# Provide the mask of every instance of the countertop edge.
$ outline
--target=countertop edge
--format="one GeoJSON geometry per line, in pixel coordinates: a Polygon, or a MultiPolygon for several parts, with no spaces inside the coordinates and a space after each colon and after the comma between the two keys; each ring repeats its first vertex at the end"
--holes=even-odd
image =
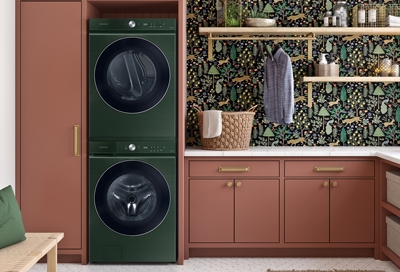
{"type": "Polygon", "coordinates": [[[400,165],[400,146],[376,147],[298,147],[261,147],[251,147],[247,150],[229,151],[208,150],[204,150],[199,147],[187,147],[185,151],[185,157],[376,157],[387,160],[400,165]]]}

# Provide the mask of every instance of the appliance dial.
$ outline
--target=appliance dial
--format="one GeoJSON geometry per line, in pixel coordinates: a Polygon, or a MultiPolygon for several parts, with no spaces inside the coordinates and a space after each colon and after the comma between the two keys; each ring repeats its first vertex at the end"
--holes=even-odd
{"type": "Polygon", "coordinates": [[[134,28],[136,25],[135,21],[129,21],[128,25],[129,25],[130,28],[134,28]]]}
{"type": "Polygon", "coordinates": [[[134,144],[130,144],[128,147],[130,151],[134,151],[136,148],[136,146],[134,144]]]}

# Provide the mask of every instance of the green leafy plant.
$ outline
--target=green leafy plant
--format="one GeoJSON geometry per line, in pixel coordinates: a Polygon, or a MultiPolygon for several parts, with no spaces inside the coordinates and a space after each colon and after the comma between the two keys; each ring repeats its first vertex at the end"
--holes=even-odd
{"type": "Polygon", "coordinates": [[[229,2],[226,7],[226,26],[229,27],[236,27],[240,26],[240,7],[238,3],[234,1],[230,2],[229,2]]]}
{"type": "Polygon", "coordinates": [[[262,11],[259,11],[257,7],[257,6],[252,7],[254,8],[250,8],[250,9],[247,13],[247,18],[268,18],[268,14],[262,11]]]}

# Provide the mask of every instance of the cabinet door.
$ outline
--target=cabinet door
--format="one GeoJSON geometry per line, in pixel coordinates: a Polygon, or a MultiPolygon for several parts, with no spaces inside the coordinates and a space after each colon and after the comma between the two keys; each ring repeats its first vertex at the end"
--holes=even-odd
{"type": "Polygon", "coordinates": [[[329,186],[325,186],[324,187],[324,181],[326,185],[330,183],[326,180],[285,180],[285,242],[329,242],[329,186]]]}
{"type": "Polygon", "coordinates": [[[235,180],[235,242],[279,242],[279,180],[235,180]]]}
{"type": "Polygon", "coordinates": [[[190,180],[189,189],[189,232],[190,242],[234,242],[234,191],[233,180],[190,180]]]}
{"type": "Polygon", "coordinates": [[[82,210],[81,203],[81,157],[74,157],[74,124],[80,124],[81,112],[81,4],[77,2],[21,2],[21,9],[21,118],[21,151],[20,155],[21,197],[21,209],[26,232],[64,232],[65,236],[59,243],[59,249],[78,249],[82,248],[81,241],[82,210]]]}
{"type": "Polygon", "coordinates": [[[330,227],[331,225],[330,238],[330,242],[374,242],[374,180],[331,180],[330,197],[331,208],[330,211],[330,227]],[[334,181],[336,186],[333,186],[334,181]]]}

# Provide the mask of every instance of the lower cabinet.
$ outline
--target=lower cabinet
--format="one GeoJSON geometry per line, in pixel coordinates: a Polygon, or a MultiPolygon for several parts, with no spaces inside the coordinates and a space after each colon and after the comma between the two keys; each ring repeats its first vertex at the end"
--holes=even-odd
{"type": "Polygon", "coordinates": [[[378,216],[376,211],[377,203],[375,158],[359,158],[337,157],[333,159],[329,157],[284,157],[280,158],[262,157],[185,157],[185,259],[191,256],[202,257],[294,257],[299,256],[318,257],[337,256],[379,258],[379,240],[376,222],[378,216]]]}
{"type": "Polygon", "coordinates": [[[363,180],[357,179],[319,179],[317,180],[285,180],[285,242],[341,242],[345,243],[352,242],[374,242],[374,180],[370,179],[363,180]]]}
{"type": "Polygon", "coordinates": [[[280,204],[279,191],[279,161],[259,160],[248,160],[234,159],[226,160],[197,158],[192,160],[187,160],[188,214],[188,240],[190,244],[203,243],[256,243],[279,242],[279,208],[280,204]]]}
{"type": "Polygon", "coordinates": [[[279,180],[256,180],[240,179],[208,180],[194,179],[190,181],[189,197],[190,221],[190,242],[230,243],[237,242],[279,242],[279,180]]]}

